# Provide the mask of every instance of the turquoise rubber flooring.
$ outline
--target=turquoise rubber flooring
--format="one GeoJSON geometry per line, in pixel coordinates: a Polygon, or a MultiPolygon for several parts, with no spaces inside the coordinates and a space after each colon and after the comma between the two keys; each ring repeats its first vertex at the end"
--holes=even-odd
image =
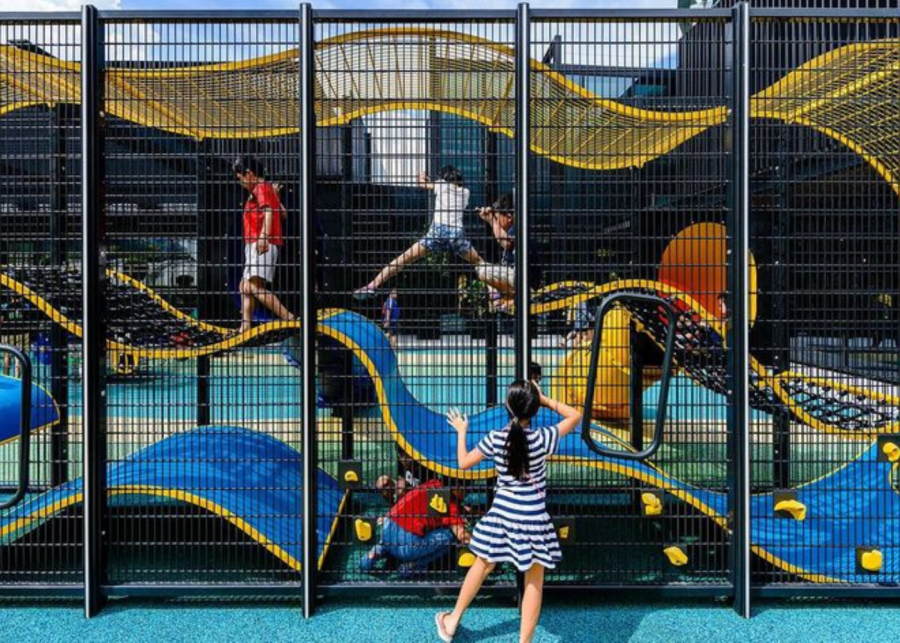
{"type": "MultiPolygon", "coordinates": [[[[386,598],[366,600],[330,599],[311,620],[305,621],[296,605],[284,603],[211,602],[205,601],[154,602],[130,600],[115,602],[92,621],[84,621],[80,607],[72,603],[5,603],[0,613],[4,627],[3,639],[19,643],[69,641],[100,642],[173,641],[306,642],[351,643],[420,643],[437,640],[432,629],[434,611],[452,607],[451,596],[431,599],[386,598]]],[[[742,620],[724,602],[714,600],[613,602],[596,599],[589,602],[573,602],[559,598],[547,599],[535,642],[698,642],[707,643],[749,641],[770,642],[790,641],[838,643],[860,641],[891,641],[900,636],[900,609],[889,603],[837,602],[833,600],[756,602],[754,619],[742,620]]],[[[509,601],[479,600],[467,615],[465,625],[454,641],[508,642],[517,640],[518,614],[509,601]]]]}

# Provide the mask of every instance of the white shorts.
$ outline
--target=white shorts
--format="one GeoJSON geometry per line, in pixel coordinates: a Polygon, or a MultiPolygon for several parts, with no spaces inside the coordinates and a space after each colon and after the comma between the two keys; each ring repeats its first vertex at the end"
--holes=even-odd
{"type": "Polygon", "coordinates": [[[248,280],[253,277],[258,277],[269,283],[273,281],[278,258],[279,247],[269,243],[268,251],[263,254],[259,254],[257,247],[257,242],[245,244],[244,255],[245,253],[245,263],[242,280],[248,280]]]}

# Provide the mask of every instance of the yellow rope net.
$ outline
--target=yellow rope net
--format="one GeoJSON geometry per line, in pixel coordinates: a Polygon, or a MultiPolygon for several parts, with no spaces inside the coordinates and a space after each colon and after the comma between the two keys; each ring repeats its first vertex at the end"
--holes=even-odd
{"type": "MultiPolygon", "coordinates": [[[[319,126],[339,125],[368,114],[401,109],[433,110],[460,115],[512,136],[514,131],[515,51],[507,46],[462,33],[415,27],[367,30],[324,40],[316,45],[316,113],[319,126]]],[[[196,138],[256,138],[295,133],[298,127],[297,50],[292,50],[241,62],[162,69],[107,69],[104,107],[109,114],[140,124],[196,138]]],[[[846,45],[812,59],[752,98],[751,115],[809,127],[834,139],[861,156],[900,194],[900,108],[900,39],[846,45]]],[[[640,167],[728,118],[725,106],[696,111],[653,111],[600,97],[539,62],[532,59],[532,151],[569,166],[599,170],[640,167]]],[[[80,102],[79,65],[0,45],[0,115],[30,105],[80,102]]]]}

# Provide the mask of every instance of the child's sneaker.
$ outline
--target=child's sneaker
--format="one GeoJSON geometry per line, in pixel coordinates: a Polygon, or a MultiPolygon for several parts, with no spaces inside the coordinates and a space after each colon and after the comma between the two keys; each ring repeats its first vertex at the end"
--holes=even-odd
{"type": "Polygon", "coordinates": [[[353,292],[353,297],[360,301],[364,301],[372,297],[376,294],[376,290],[370,286],[368,285],[358,289],[353,292]]]}
{"type": "Polygon", "coordinates": [[[384,552],[382,545],[377,545],[372,547],[369,552],[361,557],[359,564],[361,571],[369,573],[375,570],[377,562],[383,558],[384,552]]]}
{"type": "Polygon", "coordinates": [[[400,578],[403,579],[408,579],[413,578],[427,571],[427,566],[416,562],[407,562],[400,565],[398,569],[400,578]]]}

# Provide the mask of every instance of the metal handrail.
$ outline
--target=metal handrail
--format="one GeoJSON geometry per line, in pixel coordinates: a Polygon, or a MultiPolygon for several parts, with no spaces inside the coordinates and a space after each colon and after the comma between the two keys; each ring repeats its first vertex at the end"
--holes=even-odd
{"type": "Polygon", "coordinates": [[[643,460],[655,454],[662,445],[668,400],[668,395],[671,379],[676,327],[678,313],[673,305],[667,300],[656,296],[639,293],[616,293],[604,299],[596,310],[595,328],[591,346],[591,354],[582,426],[582,437],[589,448],[598,455],[630,460],[643,460]],[[637,452],[610,449],[597,443],[592,435],[590,410],[593,406],[594,393],[597,380],[597,373],[605,313],[612,305],[621,300],[627,300],[647,302],[664,307],[669,315],[659,394],[653,439],[649,447],[637,452]]]}
{"type": "Polygon", "coordinates": [[[21,350],[12,346],[0,344],[0,353],[8,353],[21,363],[21,393],[20,416],[19,455],[19,471],[18,482],[15,494],[7,501],[0,503],[0,510],[8,509],[19,503],[25,495],[29,486],[30,464],[31,411],[32,401],[32,363],[29,357],[21,350]]]}

